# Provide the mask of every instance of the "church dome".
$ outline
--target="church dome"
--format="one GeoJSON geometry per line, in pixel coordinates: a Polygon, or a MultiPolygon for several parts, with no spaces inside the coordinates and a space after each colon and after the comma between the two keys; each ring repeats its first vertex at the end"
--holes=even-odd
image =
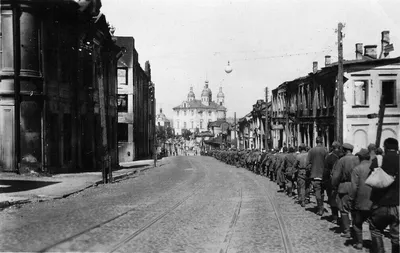
{"type": "Polygon", "coordinates": [[[210,88],[208,86],[208,81],[206,81],[205,84],[204,88],[201,95],[203,97],[210,97],[212,96],[212,92],[210,88]]]}
{"type": "Polygon", "coordinates": [[[217,95],[217,98],[224,98],[225,95],[224,94],[222,91],[222,86],[221,88],[220,86],[219,91],[217,95]]]}
{"type": "Polygon", "coordinates": [[[193,87],[190,87],[190,90],[187,97],[188,97],[188,100],[193,99],[195,99],[195,93],[193,91],[193,87]]]}
{"type": "Polygon", "coordinates": [[[156,115],[156,118],[159,120],[165,120],[166,118],[165,114],[163,113],[162,109],[160,109],[160,113],[156,115]]]}

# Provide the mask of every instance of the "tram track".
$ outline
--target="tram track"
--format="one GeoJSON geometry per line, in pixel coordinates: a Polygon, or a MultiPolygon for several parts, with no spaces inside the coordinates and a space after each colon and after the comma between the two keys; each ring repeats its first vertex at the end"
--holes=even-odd
{"type": "Polygon", "coordinates": [[[237,222],[239,218],[240,213],[243,200],[243,196],[242,189],[241,187],[239,190],[239,200],[236,206],[233,214],[232,219],[229,226],[229,229],[226,235],[224,240],[223,245],[220,250],[219,253],[227,253],[231,242],[231,240],[235,231],[235,229],[237,222]]]}
{"type": "MultiPolygon", "coordinates": [[[[101,251],[111,253],[116,251],[122,247],[130,241],[137,237],[144,232],[153,225],[167,216],[180,207],[189,199],[200,192],[204,188],[207,183],[208,174],[206,166],[204,169],[204,175],[200,184],[174,204],[161,213],[154,217],[149,221],[143,224],[138,228],[133,231],[130,235],[115,243],[109,248],[101,251]]],[[[136,205],[128,210],[122,213],[100,223],[90,227],[82,231],[71,236],[46,247],[36,252],[50,252],[55,249],[59,246],[73,241],[93,231],[102,227],[113,223],[122,218],[127,218],[131,214],[138,210],[136,205]]],[[[189,181],[183,181],[171,189],[170,192],[177,190],[183,186],[181,185],[188,185],[192,183],[189,181]]],[[[195,167],[190,159],[188,160],[193,169],[195,167]]]]}
{"type": "Polygon", "coordinates": [[[277,206],[274,200],[271,196],[268,190],[256,180],[252,178],[252,182],[253,180],[257,185],[257,186],[261,188],[265,194],[264,195],[265,200],[270,203],[273,209],[274,214],[277,220],[280,230],[281,237],[283,242],[283,246],[286,253],[294,253],[293,248],[291,243],[289,237],[282,215],[281,215],[277,206]]]}

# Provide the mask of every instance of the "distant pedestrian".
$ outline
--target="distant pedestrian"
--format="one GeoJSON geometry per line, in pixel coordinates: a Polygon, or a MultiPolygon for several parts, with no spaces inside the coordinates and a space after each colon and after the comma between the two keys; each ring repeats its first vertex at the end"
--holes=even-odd
{"type": "MultiPolygon", "coordinates": [[[[383,156],[381,168],[388,174],[395,177],[394,182],[388,187],[384,189],[372,189],[371,195],[371,199],[373,203],[372,208],[370,222],[370,228],[372,245],[371,252],[374,253],[384,253],[384,247],[382,238],[384,229],[388,226],[390,227],[390,233],[392,248],[392,253],[399,253],[399,169],[400,171],[399,164],[400,157],[398,152],[399,148],[398,141],[393,138],[389,138],[384,141],[385,156],[383,156]]],[[[378,156],[372,162],[370,169],[374,169],[378,167],[378,156]]]]}

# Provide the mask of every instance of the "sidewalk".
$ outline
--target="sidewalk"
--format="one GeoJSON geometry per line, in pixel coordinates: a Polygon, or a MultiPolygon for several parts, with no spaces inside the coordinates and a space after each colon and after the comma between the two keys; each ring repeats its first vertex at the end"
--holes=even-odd
{"type": "MultiPolygon", "coordinates": [[[[84,173],[57,174],[50,177],[45,177],[27,176],[10,173],[0,173],[0,208],[4,208],[10,206],[18,204],[23,204],[33,202],[39,202],[54,199],[64,198],[84,190],[102,183],[102,176],[101,172],[88,172],[84,173]]],[[[154,160],[139,160],[139,161],[120,163],[120,169],[113,172],[113,180],[118,181],[131,175],[135,174],[153,167],[154,160]]],[[[163,160],[159,160],[157,165],[160,166],[159,163],[163,160]]]]}

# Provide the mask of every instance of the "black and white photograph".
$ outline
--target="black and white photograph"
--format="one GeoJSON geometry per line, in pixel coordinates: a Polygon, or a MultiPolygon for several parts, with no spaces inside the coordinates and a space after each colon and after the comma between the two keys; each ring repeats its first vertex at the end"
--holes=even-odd
{"type": "Polygon", "coordinates": [[[0,0],[0,252],[203,253],[399,253],[400,89],[400,0],[0,0]]]}

